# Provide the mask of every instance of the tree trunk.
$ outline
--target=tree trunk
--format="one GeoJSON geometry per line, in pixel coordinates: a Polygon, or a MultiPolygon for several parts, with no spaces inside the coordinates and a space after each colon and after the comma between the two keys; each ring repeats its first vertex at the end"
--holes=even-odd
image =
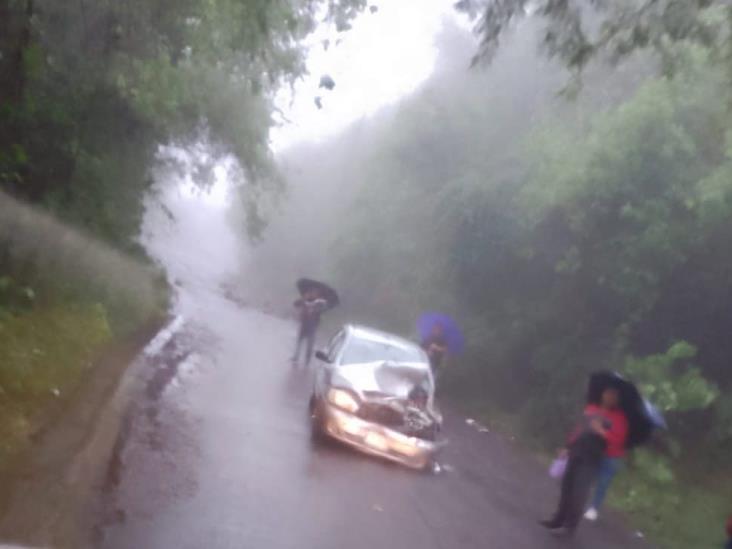
{"type": "Polygon", "coordinates": [[[25,7],[21,12],[10,7],[10,0],[0,0],[0,51],[2,55],[0,62],[0,104],[8,103],[17,104],[22,100],[26,83],[25,58],[25,52],[32,42],[32,18],[34,14],[34,0],[26,0],[25,7]]]}
{"type": "Polygon", "coordinates": [[[24,58],[25,52],[30,45],[32,37],[32,19],[34,12],[34,0],[26,0],[26,5],[25,16],[21,32],[15,60],[16,66],[16,80],[17,84],[14,90],[14,96],[10,99],[17,104],[22,100],[26,82],[26,75],[24,58]]]}

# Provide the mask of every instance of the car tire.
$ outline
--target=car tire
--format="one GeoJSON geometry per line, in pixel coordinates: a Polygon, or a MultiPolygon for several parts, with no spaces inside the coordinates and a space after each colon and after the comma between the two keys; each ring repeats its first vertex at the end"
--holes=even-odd
{"type": "Polygon", "coordinates": [[[318,401],[318,400],[314,394],[310,398],[309,405],[311,436],[312,441],[318,443],[322,442],[325,438],[324,434],[324,430],[322,422],[322,415],[318,401]]]}

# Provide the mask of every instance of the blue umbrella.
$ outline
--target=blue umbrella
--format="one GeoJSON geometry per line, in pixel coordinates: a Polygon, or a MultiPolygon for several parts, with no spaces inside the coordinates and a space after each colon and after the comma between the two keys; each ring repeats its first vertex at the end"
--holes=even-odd
{"type": "Polygon", "coordinates": [[[444,338],[448,348],[448,352],[453,355],[460,354],[464,350],[465,342],[463,335],[455,320],[448,315],[441,313],[433,312],[429,312],[423,314],[418,320],[417,325],[417,329],[421,339],[424,341],[433,333],[435,326],[441,326],[444,338]]]}

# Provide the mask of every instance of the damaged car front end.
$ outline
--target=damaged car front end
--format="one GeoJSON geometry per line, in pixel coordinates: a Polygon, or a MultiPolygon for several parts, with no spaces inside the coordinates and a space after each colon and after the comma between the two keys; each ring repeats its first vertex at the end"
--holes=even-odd
{"type": "Polygon", "coordinates": [[[429,466],[442,445],[438,439],[442,419],[434,403],[434,380],[426,355],[417,345],[396,336],[363,327],[347,326],[333,338],[327,350],[317,353],[322,365],[317,369],[311,403],[311,412],[314,433],[331,437],[367,453],[391,460],[416,469],[423,469],[429,466]]]}

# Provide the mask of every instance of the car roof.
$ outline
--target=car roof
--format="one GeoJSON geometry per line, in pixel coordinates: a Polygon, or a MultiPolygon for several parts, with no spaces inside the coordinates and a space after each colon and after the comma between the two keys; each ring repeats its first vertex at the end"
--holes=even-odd
{"type": "MultiPolygon", "coordinates": [[[[349,335],[354,338],[368,340],[383,343],[387,343],[399,347],[414,349],[421,351],[421,347],[414,342],[400,336],[388,332],[361,325],[350,324],[345,327],[349,335]]],[[[424,364],[428,364],[427,359],[425,354],[424,364]]]]}

